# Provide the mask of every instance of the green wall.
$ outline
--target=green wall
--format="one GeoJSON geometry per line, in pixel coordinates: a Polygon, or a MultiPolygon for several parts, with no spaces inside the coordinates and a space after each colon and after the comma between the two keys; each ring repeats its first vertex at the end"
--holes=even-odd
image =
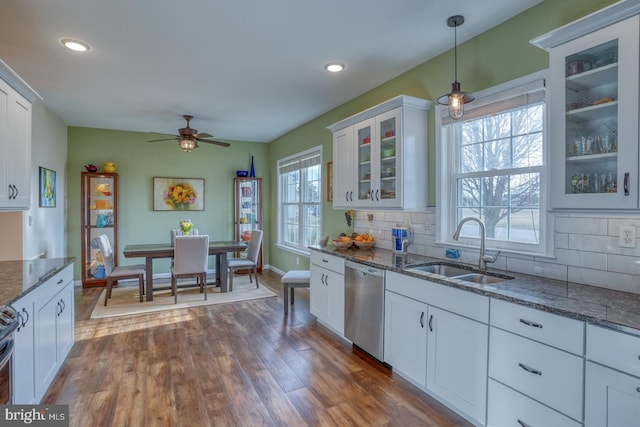
{"type": "MultiPolygon", "coordinates": [[[[410,95],[433,100],[449,91],[453,78],[453,52],[449,51],[326,113],[267,144],[235,141],[230,148],[203,146],[193,153],[184,155],[173,143],[145,143],[151,136],[147,133],[141,133],[79,128],[69,128],[68,254],[80,259],[79,212],[80,172],[85,164],[92,162],[100,165],[106,161],[117,162],[120,182],[120,227],[119,232],[120,252],[127,243],[167,241],[169,229],[175,227],[184,214],[173,212],[153,212],[151,202],[152,176],[205,177],[205,211],[188,213],[198,228],[216,239],[232,239],[232,186],[235,170],[248,168],[250,154],[255,155],[257,176],[263,177],[265,238],[264,249],[265,263],[281,270],[309,268],[307,259],[275,247],[277,212],[276,163],[279,159],[318,145],[323,146],[323,164],[332,161],[332,138],[327,126],[400,94],[410,95]]],[[[472,92],[481,90],[548,67],[548,54],[530,44],[529,40],[615,2],[611,0],[546,0],[538,5],[463,44],[458,47],[458,77],[463,89],[472,92]]],[[[428,163],[430,205],[435,205],[435,149],[434,110],[432,106],[428,122],[428,163]]],[[[334,211],[326,199],[323,205],[323,231],[333,236],[346,228],[343,211],[334,211]]],[[[168,264],[157,261],[155,271],[168,270],[168,264]]],[[[76,263],[76,280],[80,277],[79,263],[76,263]]],[[[443,22],[441,31],[452,32],[443,22]]],[[[132,263],[120,257],[122,263],[132,263]]]]}
{"type": "MultiPolygon", "coordinates": [[[[121,264],[141,263],[143,259],[126,259],[121,255],[125,245],[132,243],[156,243],[169,241],[169,230],[177,227],[181,219],[190,218],[202,234],[208,234],[213,240],[233,240],[233,181],[236,170],[249,170],[250,156],[254,156],[256,176],[262,177],[265,200],[269,202],[271,185],[268,172],[268,144],[245,142],[234,142],[227,148],[204,144],[191,153],[183,153],[176,144],[171,141],[150,143],[146,141],[162,136],[146,133],[70,127],[68,131],[68,254],[77,258],[75,265],[75,279],[81,279],[80,216],[80,172],[84,171],[84,164],[93,163],[101,167],[107,160],[116,163],[119,182],[118,206],[119,210],[119,260],[121,264]],[[205,211],[178,212],[174,211],[153,211],[152,196],[152,177],[205,178],[205,211]]],[[[169,261],[159,260],[154,262],[154,273],[169,272],[169,261]]],[[[268,247],[271,240],[269,230],[265,230],[264,247],[268,247]]],[[[266,208],[263,213],[263,221],[270,224],[270,212],[266,208]]],[[[264,262],[268,263],[268,251],[265,250],[264,262]]]]}
{"type": "MultiPolygon", "coordinates": [[[[458,78],[464,90],[474,92],[544,69],[548,67],[548,54],[528,42],[534,38],[615,2],[611,0],[546,0],[538,5],[472,39],[458,47],[458,78]]],[[[325,127],[400,94],[404,94],[433,100],[450,91],[452,81],[454,58],[451,50],[326,113],[270,143],[271,162],[301,150],[317,145],[323,145],[323,162],[332,161],[332,136],[325,127]]],[[[428,119],[428,157],[425,161],[429,169],[429,205],[435,205],[435,152],[434,107],[432,107],[428,119]]],[[[324,218],[323,225],[325,232],[333,236],[345,229],[344,211],[332,211],[330,204],[325,201],[323,210],[324,218]]],[[[283,270],[299,268],[295,261],[295,254],[273,247],[269,258],[272,264],[283,270]]],[[[275,236],[276,225],[274,216],[270,227],[275,236]]],[[[273,191],[271,203],[275,206],[277,193],[273,191]]],[[[271,168],[272,180],[276,179],[275,169],[271,168]]],[[[451,31],[443,22],[442,31],[451,31]]]]}

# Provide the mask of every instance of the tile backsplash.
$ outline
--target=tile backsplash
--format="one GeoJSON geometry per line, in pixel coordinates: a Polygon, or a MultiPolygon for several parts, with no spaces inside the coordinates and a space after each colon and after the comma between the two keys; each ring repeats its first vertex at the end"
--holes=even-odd
{"type": "MultiPolygon", "coordinates": [[[[640,215],[623,215],[556,213],[553,241],[554,258],[523,255],[502,252],[492,267],[509,271],[540,276],[640,294],[640,246],[636,235],[635,248],[620,247],[617,240],[621,227],[629,227],[640,228],[640,215]]],[[[376,239],[376,247],[391,249],[391,228],[400,224],[409,224],[413,232],[413,242],[408,249],[410,253],[444,259],[446,246],[435,244],[436,220],[435,207],[422,212],[356,211],[354,223],[354,232],[371,232],[376,239]]],[[[474,265],[478,263],[478,249],[459,247],[461,262],[474,265]]],[[[489,254],[493,253],[489,247],[489,254]]]]}

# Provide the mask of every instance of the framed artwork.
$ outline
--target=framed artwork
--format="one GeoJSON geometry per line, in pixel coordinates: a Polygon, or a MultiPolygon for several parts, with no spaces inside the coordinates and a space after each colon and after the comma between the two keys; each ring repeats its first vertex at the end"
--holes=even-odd
{"type": "Polygon", "coordinates": [[[327,201],[332,203],[333,199],[333,162],[328,162],[327,165],[327,201]]]}
{"type": "Polygon", "coordinates": [[[194,178],[179,178],[153,177],[153,211],[204,211],[204,179],[194,178]]]}
{"type": "Polygon", "coordinates": [[[39,207],[54,208],[56,207],[56,172],[52,170],[43,167],[39,167],[39,207]]]}

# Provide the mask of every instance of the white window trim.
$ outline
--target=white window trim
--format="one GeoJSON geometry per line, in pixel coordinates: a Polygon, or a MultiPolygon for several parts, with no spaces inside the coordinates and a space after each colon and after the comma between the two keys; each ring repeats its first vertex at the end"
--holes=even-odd
{"type": "MultiPolygon", "coordinates": [[[[281,193],[282,189],[280,179],[280,173],[279,169],[281,164],[290,160],[304,156],[312,153],[319,152],[320,156],[320,165],[323,165],[323,149],[322,144],[277,160],[276,165],[277,206],[277,241],[275,245],[278,248],[297,255],[310,256],[310,250],[306,250],[298,246],[294,246],[284,243],[282,239],[282,219],[283,211],[282,213],[281,193]]],[[[323,218],[323,208],[322,197],[319,204],[320,213],[320,217],[323,218]]],[[[322,167],[320,167],[321,181],[323,177],[324,172],[322,167]]],[[[322,235],[322,228],[319,233],[322,235]]],[[[321,228],[323,222],[321,220],[321,228]]]]}
{"type": "MultiPolygon", "coordinates": [[[[453,157],[449,155],[449,150],[443,148],[442,127],[443,118],[449,114],[446,106],[436,106],[435,114],[436,140],[436,213],[436,244],[450,247],[479,248],[479,239],[464,238],[459,241],[452,240],[452,236],[457,226],[455,222],[455,212],[452,212],[453,200],[456,194],[455,182],[451,179],[454,168],[453,157]]],[[[544,136],[543,140],[544,162],[540,191],[540,241],[539,245],[523,244],[490,240],[485,241],[488,250],[499,250],[503,252],[549,258],[553,258],[554,218],[553,214],[548,211],[549,187],[549,121],[548,94],[545,92],[545,122],[543,132],[544,136]]],[[[475,93],[476,99],[473,103],[473,109],[520,95],[528,87],[538,84],[539,81],[547,78],[548,70],[543,70],[475,93]]]]}

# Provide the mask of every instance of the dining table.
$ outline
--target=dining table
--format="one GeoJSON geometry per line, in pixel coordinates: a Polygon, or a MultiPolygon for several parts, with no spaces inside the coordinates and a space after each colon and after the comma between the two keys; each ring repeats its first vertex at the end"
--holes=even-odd
{"type": "MultiPolygon", "coordinates": [[[[137,244],[129,244],[125,246],[123,253],[125,258],[145,258],[146,282],[146,297],[147,301],[153,301],[153,259],[162,258],[172,258],[174,255],[174,248],[169,241],[165,243],[137,244]]],[[[246,242],[228,241],[209,241],[209,255],[216,255],[216,283],[220,285],[220,292],[228,292],[228,274],[227,253],[244,251],[247,247],[246,242]]]]}

